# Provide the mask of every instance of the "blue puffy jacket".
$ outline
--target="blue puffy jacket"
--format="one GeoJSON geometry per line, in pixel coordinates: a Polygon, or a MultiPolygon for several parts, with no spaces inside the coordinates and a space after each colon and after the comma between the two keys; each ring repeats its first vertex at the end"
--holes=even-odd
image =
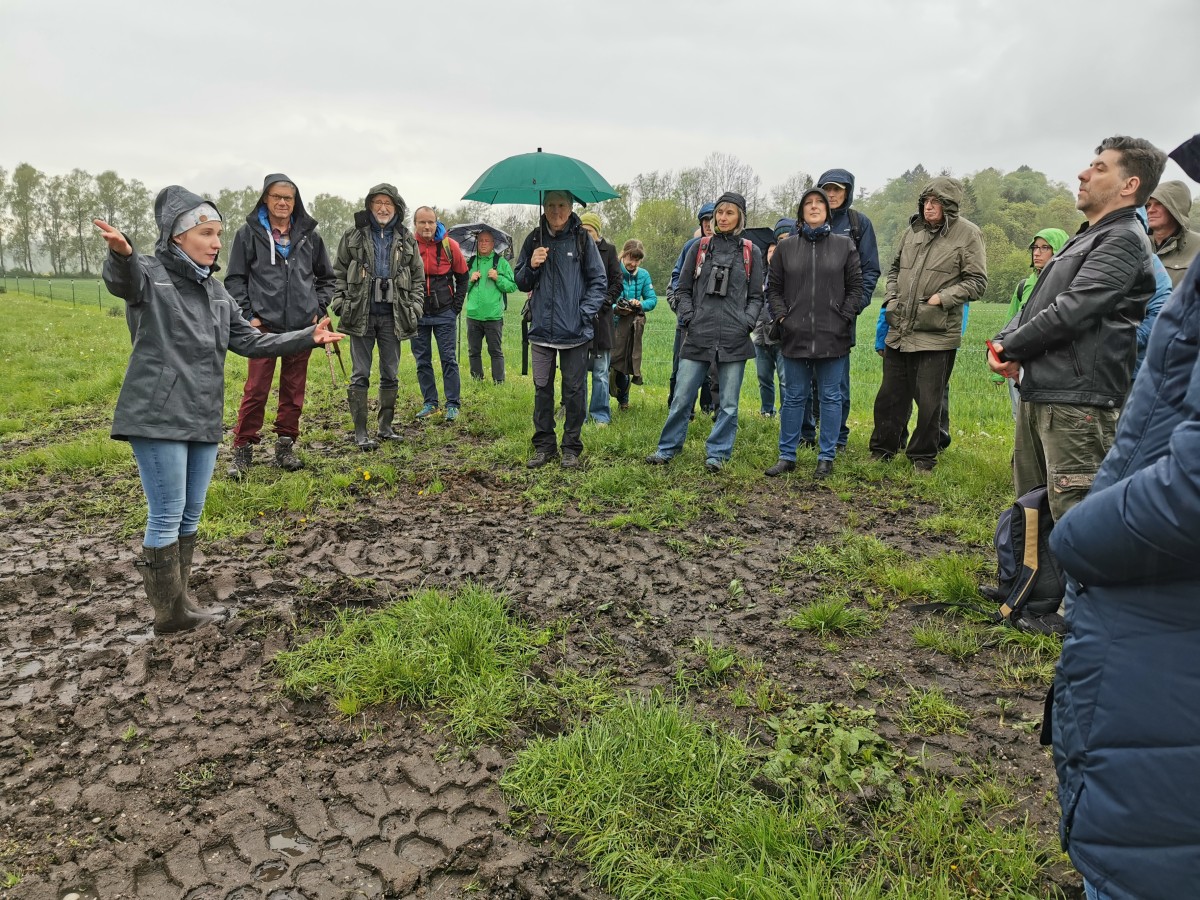
{"type": "Polygon", "coordinates": [[[1071,578],[1066,598],[1068,633],[1056,671],[1053,719],[1054,752],[1062,811],[1061,838],[1075,866],[1095,887],[1116,900],[1195,897],[1200,883],[1200,822],[1195,799],[1200,793],[1200,494],[1200,264],[1194,263],[1159,315],[1141,371],[1121,415],[1115,439],[1087,497],[1056,523],[1050,546],[1071,578]]]}
{"type": "Polygon", "coordinates": [[[543,215],[536,229],[527,236],[514,268],[515,282],[520,290],[532,292],[529,306],[530,316],[528,338],[530,343],[571,348],[590,341],[594,334],[594,319],[605,299],[608,286],[606,270],[596,245],[584,232],[578,216],[572,213],[566,226],[558,234],[551,234],[543,215]],[[550,252],[546,260],[537,270],[530,265],[533,250],[543,242],[550,252]]]}

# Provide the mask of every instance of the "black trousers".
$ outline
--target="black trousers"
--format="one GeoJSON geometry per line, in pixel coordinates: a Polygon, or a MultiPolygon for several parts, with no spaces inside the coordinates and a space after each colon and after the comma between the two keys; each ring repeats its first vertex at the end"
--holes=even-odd
{"type": "Polygon", "coordinates": [[[915,463],[935,464],[939,448],[941,425],[948,376],[955,354],[955,350],[902,352],[887,347],[883,362],[883,380],[874,404],[874,426],[869,445],[872,453],[893,455],[900,450],[902,437],[915,401],[917,408],[917,419],[906,449],[906,455],[915,463]]]}
{"type": "Polygon", "coordinates": [[[533,377],[535,389],[533,416],[534,433],[532,441],[535,450],[552,454],[558,452],[555,424],[555,383],[556,365],[562,369],[562,394],[565,411],[565,420],[562,441],[562,453],[579,455],[583,449],[580,433],[586,417],[587,408],[585,387],[588,364],[588,343],[573,348],[559,349],[531,345],[533,377]]]}

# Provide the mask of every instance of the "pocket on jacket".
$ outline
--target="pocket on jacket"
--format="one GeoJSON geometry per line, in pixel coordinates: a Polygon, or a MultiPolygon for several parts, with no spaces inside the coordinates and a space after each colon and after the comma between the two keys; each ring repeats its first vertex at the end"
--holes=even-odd
{"type": "Polygon", "coordinates": [[[893,300],[885,302],[884,309],[884,316],[886,324],[892,328],[898,327],[895,309],[897,302],[894,298],[893,300]]]}
{"type": "Polygon", "coordinates": [[[919,302],[913,330],[919,332],[944,332],[948,330],[949,324],[949,317],[943,305],[933,305],[926,302],[919,302]]]}
{"type": "Polygon", "coordinates": [[[177,380],[177,373],[169,367],[162,367],[151,400],[151,409],[157,411],[166,406],[177,380]]]}

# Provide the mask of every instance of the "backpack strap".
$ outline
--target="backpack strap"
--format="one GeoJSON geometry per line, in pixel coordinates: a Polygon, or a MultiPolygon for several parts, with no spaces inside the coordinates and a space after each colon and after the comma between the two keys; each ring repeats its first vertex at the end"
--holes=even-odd
{"type": "Polygon", "coordinates": [[[694,269],[695,276],[698,276],[707,254],[708,247],[711,242],[711,235],[705,235],[700,238],[694,269]]]}
{"type": "Polygon", "coordinates": [[[850,235],[857,248],[860,243],[862,235],[861,221],[861,217],[858,211],[854,209],[847,210],[850,228],[850,235]]]}
{"type": "Polygon", "coordinates": [[[743,261],[747,279],[750,278],[752,267],[752,244],[750,240],[743,238],[742,241],[743,261]]]}
{"type": "MultiPolygon", "coordinates": [[[[708,247],[711,242],[711,235],[707,235],[700,238],[694,270],[695,275],[698,275],[707,254],[708,247]]],[[[752,268],[752,250],[753,244],[749,239],[742,238],[742,253],[745,272],[749,280],[752,268]]]]}
{"type": "Polygon", "coordinates": [[[1038,548],[1040,532],[1039,525],[1039,508],[1035,506],[1023,506],[1024,530],[1024,541],[1022,567],[1021,572],[1008,597],[1001,605],[999,611],[1001,618],[1010,619],[1014,613],[1020,610],[1035,582],[1039,569],[1039,555],[1038,548]]]}

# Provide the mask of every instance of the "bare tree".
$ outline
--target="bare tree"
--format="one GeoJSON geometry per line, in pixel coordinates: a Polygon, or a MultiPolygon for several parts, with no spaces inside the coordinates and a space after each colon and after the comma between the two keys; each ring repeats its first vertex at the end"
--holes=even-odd
{"type": "Polygon", "coordinates": [[[6,272],[4,249],[5,228],[7,224],[8,190],[8,172],[0,166],[0,276],[6,272]]]}

